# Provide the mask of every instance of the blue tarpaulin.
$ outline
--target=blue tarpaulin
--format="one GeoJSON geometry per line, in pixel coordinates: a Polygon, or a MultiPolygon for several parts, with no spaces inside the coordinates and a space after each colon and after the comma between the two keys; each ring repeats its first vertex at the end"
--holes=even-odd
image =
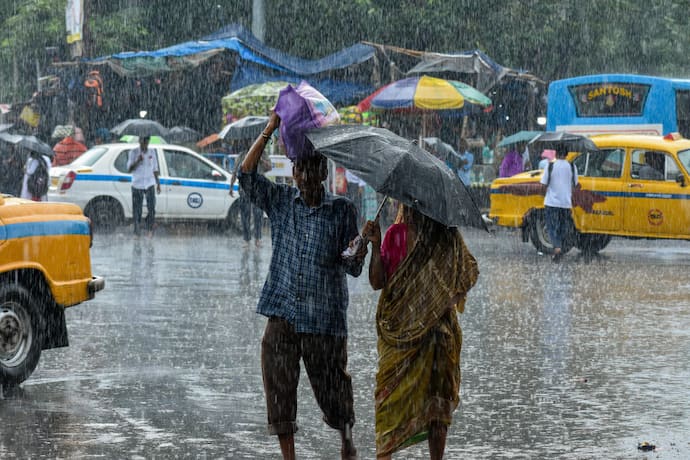
{"type": "Polygon", "coordinates": [[[352,79],[340,80],[331,75],[332,71],[343,69],[367,62],[375,57],[375,47],[364,44],[357,44],[317,60],[308,60],[296,57],[266,46],[239,24],[231,24],[201,39],[182,43],[152,51],[123,52],[94,59],[88,62],[95,64],[106,63],[117,73],[123,76],[141,77],[194,67],[219,53],[228,51],[237,53],[236,65],[229,92],[249,84],[275,80],[287,81],[297,83],[305,78],[334,103],[350,103],[369,94],[376,88],[370,83],[372,75],[362,75],[361,82],[352,79]]]}

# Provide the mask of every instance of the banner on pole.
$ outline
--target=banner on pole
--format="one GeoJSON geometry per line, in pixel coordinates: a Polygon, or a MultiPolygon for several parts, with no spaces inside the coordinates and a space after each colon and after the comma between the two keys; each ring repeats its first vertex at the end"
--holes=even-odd
{"type": "Polygon", "coordinates": [[[84,5],[84,0],[68,0],[66,8],[66,19],[67,39],[67,43],[71,44],[82,40],[83,19],[84,5]]]}

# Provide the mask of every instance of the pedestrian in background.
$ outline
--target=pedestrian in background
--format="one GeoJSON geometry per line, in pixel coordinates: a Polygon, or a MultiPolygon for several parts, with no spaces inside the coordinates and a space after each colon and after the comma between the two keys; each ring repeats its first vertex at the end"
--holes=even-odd
{"type": "Polygon", "coordinates": [[[499,177],[510,177],[523,171],[524,165],[524,161],[523,156],[520,152],[520,145],[513,145],[504,157],[499,168],[499,177]]]}
{"type": "Polygon", "coordinates": [[[44,168],[48,173],[48,181],[49,179],[49,173],[51,165],[51,160],[48,156],[40,154],[41,153],[31,151],[26,162],[20,197],[23,198],[35,201],[47,201],[47,186],[46,184],[45,192],[40,195],[35,195],[31,192],[31,188],[29,182],[34,174],[38,174],[39,168],[39,162],[44,162],[44,168]]]}
{"type": "Polygon", "coordinates": [[[454,165],[458,175],[462,182],[467,186],[471,186],[471,178],[472,168],[474,164],[474,155],[469,150],[469,145],[466,139],[462,138],[459,143],[459,153],[453,153],[454,161],[454,165]]]}
{"type": "Polygon", "coordinates": [[[565,145],[560,145],[555,148],[556,160],[548,164],[540,181],[545,190],[545,200],[544,198],[546,224],[550,239],[554,249],[553,256],[553,262],[559,262],[562,257],[562,246],[565,239],[572,236],[573,223],[571,214],[573,189],[578,185],[577,169],[575,165],[566,160],[568,149],[565,145]]]}
{"type": "Polygon", "coordinates": [[[156,194],[161,192],[159,177],[159,168],[156,150],[149,147],[150,136],[139,136],[139,146],[129,151],[127,169],[132,175],[132,187],[131,185],[134,228],[134,235],[139,237],[141,230],[141,224],[143,208],[143,200],[146,199],[147,213],[145,221],[145,229],[150,237],[153,235],[155,220],[156,194]]]}
{"type": "Polygon", "coordinates": [[[367,245],[362,244],[354,257],[342,257],[342,253],[358,235],[356,208],[349,199],[330,194],[323,185],[328,173],[327,159],[316,152],[310,156],[297,158],[293,164],[293,179],[296,187],[273,183],[256,171],[266,143],[280,123],[279,115],[272,113],[267,126],[251,147],[238,172],[240,185],[252,202],[266,212],[271,224],[272,254],[268,275],[260,296],[257,312],[268,318],[261,345],[262,370],[267,407],[269,432],[278,436],[283,459],[295,459],[294,435],[296,431],[297,395],[301,359],[305,368],[318,404],[323,413],[325,423],[341,433],[341,459],[356,459],[356,450],[350,433],[355,420],[352,384],[347,368],[347,323],[348,289],[346,275],[360,276],[367,245]]]}
{"type": "MultiPolygon", "coordinates": [[[[238,200],[240,208],[240,215],[244,244],[244,248],[248,248],[252,237],[252,220],[254,225],[254,233],[255,245],[258,249],[261,245],[262,229],[264,212],[260,207],[253,205],[245,191],[240,187],[238,200]]],[[[236,149],[240,151],[235,161],[230,187],[230,196],[234,196],[234,186],[237,176],[238,171],[248,152],[249,145],[237,144],[236,149]]],[[[268,151],[264,149],[261,155],[257,169],[258,174],[264,174],[272,169],[272,165],[268,151]]]]}
{"type": "Polygon", "coordinates": [[[376,378],[375,401],[376,449],[377,459],[390,459],[394,452],[427,439],[432,460],[442,459],[444,453],[448,426],[452,420],[452,414],[458,405],[461,375],[460,360],[462,336],[457,314],[463,312],[467,293],[476,282],[478,275],[477,262],[467,248],[458,230],[441,224],[404,205],[400,205],[397,220],[387,231],[381,245],[381,230],[377,221],[368,221],[362,231],[373,245],[369,268],[369,281],[374,290],[382,289],[376,312],[379,366],[376,378]]]}

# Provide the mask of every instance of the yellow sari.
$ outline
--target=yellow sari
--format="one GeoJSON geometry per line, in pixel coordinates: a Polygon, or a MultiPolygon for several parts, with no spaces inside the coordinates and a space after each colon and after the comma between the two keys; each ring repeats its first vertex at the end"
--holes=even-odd
{"type": "Polygon", "coordinates": [[[452,414],[459,402],[461,331],[456,312],[463,312],[467,292],[476,282],[479,273],[476,261],[467,248],[458,229],[449,229],[426,218],[413,249],[401,263],[382,291],[377,308],[377,319],[379,370],[376,377],[375,408],[377,456],[383,456],[426,439],[431,421],[451,424],[452,414]]]}

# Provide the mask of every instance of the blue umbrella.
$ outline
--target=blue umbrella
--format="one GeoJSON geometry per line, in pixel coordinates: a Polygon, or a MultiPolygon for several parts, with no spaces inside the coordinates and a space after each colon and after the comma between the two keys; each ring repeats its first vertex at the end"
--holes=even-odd
{"type": "Polygon", "coordinates": [[[529,142],[539,135],[543,133],[543,131],[535,131],[523,130],[511,135],[506,137],[499,142],[498,147],[502,147],[509,146],[515,144],[529,142]]]}

